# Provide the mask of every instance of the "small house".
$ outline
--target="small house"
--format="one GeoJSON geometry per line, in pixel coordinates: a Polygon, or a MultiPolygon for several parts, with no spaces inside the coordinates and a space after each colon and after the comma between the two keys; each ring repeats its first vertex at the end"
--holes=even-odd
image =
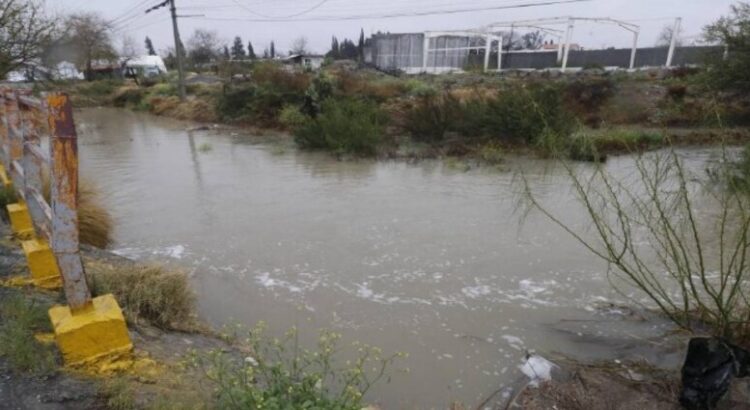
{"type": "Polygon", "coordinates": [[[323,64],[325,57],[321,55],[299,54],[294,54],[289,56],[284,59],[284,63],[287,64],[301,67],[305,69],[314,70],[319,70],[323,64]]]}

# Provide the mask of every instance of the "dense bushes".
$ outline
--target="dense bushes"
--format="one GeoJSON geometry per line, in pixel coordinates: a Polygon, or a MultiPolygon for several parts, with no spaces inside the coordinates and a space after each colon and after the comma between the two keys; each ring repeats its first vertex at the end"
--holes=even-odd
{"type": "Polygon", "coordinates": [[[404,127],[411,135],[415,140],[425,142],[439,142],[443,140],[447,132],[456,125],[459,119],[462,108],[461,104],[456,97],[447,92],[440,95],[431,93],[420,96],[416,105],[406,115],[404,127]]]}
{"type": "Polygon", "coordinates": [[[296,143],[301,147],[311,149],[323,149],[332,151],[339,154],[345,153],[366,156],[374,155],[381,140],[384,128],[385,118],[383,114],[376,104],[372,102],[358,99],[339,99],[329,98],[322,103],[320,112],[316,117],[308,119],[294,130],[296,143]]]}
{"type": "Polygon", "coordinates": [[[443,140],[447,132],[452,131],[462,136],[501,142],[536,144],[542,142],[545,133],[550,132],[566,138],[574,129],[576,124],[575,117],[564,108],[562,93],[558,87],[533,85],[507,88],[490,97],[478,96],[463,102],[449,92],[422,96],[406,116],[404,127],[417,140],[428,142],[439,142],[443,140]]]}
{"type": "Polygon", "coordinates": [[[279,114],[284,107],[291,104],[303,104],[305,93],[310,86],[311,80],[309,74],[288,72],[274,63],[260,63],[253,69],[253,77],[254,81],[252,85],[226,90],[219,97],[217,103],[217,111],[224,120],[231,120],[248,121],[263,127],[277,127],[279,123],[279,114]]]}

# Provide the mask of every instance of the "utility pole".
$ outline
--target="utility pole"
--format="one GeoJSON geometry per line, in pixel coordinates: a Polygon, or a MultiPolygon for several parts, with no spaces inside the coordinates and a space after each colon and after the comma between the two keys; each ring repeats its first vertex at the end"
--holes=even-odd
{"type": "Polygon", "coordinates": [[[176,54],[178,73],[178,90],[181,101],[184,101],[186,97],[185,84],[185,77],[183,65],[183,58],[182,41],[181,43],[178,27],[175,0],[169,0],[171,16],[172,20],[176,54]]]}

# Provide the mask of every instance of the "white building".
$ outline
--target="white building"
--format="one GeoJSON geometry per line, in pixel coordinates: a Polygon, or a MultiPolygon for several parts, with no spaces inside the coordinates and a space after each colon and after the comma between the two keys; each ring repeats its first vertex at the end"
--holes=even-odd
{"type": "Polygon", "coordinates": [[[284,63],[289,64],[300,66],[306,69],[315,70],[320,69],[325,59],[325,57],[321,55],[310,55],[294,54],[284,58],[284,63]]]}
{"type": "Polygon", "coordinates": [[[121,63],[124,69],[128,69],[134,71],[139,75],[145,77],[152,77],[162,75],[167,73],[167,69],[163,59],[159,56],[146,55],[123,60],[121,63]]]}

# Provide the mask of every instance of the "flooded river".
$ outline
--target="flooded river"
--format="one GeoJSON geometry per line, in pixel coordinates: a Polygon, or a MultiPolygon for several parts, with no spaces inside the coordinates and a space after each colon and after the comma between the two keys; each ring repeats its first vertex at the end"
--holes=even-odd
{"type": "MultiPolygon", "coordinates": [[[[391,383],[380,386],[370,397],[388,408],[445,408],[454,400],[475,406],[497,389],[514,384],[521,375],[518,367],[528,349],[543,354],[559,352],[585,359],[612,358],[631,352],[629,345],[639,338],[658,336],[663,329],[659,322],[631,322],[614,312],[601,312],[602,302],[622,300],[609,285],[605,267],[561,230],[535,212],[524,217],[518,206],[516,171],[523,168],[535,191],[570,222],[584,222],[565,178],[543,161],[510,160],[505,168],[452,166],[437,160],[412,164],[402,161],[338,161],[326,154],[300,152],[285,144],[229,131],[186,131],[191,124],[113,109],[90,109],[78,113],[82,176],[97,182],[116,221],[116,253],[143,260],[167,261],[190,271],[202,318],[215,325],[239,322],[250,326],[263,319],[279,334],[295,324],[308,334],[321,327],[336,329],[346,341],[360,340],[393,352],[408,352],[409,358],[399,363],[411,372],[394,374],[391,383]]],[[[612,172],[630,172],[633,160],[622,156],[607,163],[612,172]]],[[[676,354],[648,358],[658,364],[672,366],[680,359],[676,354]]]]}

